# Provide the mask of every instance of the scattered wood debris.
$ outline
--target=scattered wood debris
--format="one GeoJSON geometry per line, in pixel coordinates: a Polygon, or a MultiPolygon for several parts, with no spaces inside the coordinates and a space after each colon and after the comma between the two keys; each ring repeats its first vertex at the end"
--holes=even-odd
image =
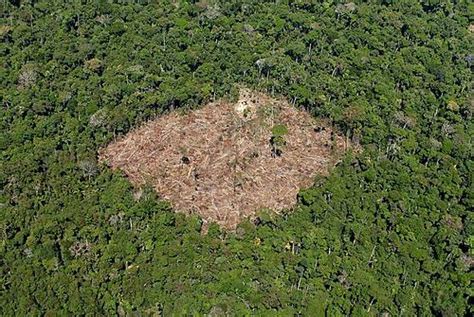
{"type": "Polygon", "coordinates": [[[283,99],[273,99],[263,94],[241,89],[239,101],[235,104],[223,100],[211,103],[197,110],[184,114],[174,112],[150,121],[100,150],[99,161],[107,163],[111,168],[123,170],[134,185],[152,184],[161,197],[170,201],[178,212],[198,213],[205,222],[215,222],[227,229],[234,229],[242,218],[255,216],[256,212],[262,209],[270,209],[278,212],[292,207],[296,202],[298,190],[311,186],[315,174],[327,174],[329,169],[338,160],[347,147],[344,138],[333,131],[328,125],[316,120],[308,113],[291,106],[283,99]],[[276,125],[284,125],[287,130],[284,145],[279,156],[272,155],[272,128],[276,125]]]}

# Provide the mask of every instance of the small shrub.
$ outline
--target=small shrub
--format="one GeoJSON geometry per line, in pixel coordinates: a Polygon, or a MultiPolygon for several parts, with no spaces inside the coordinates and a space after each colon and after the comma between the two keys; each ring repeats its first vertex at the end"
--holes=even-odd
{"type": "Polygon", "coordinates": [[[288,130],[286,126],[282,124],[277,124],[279,125],[275,125],[272,129],[272,136],[270,140],[270,142],[272,149],[272,157],[278,157],[282,155],[282,149],[286,144],[285,138],[284,137],[288,132],[288,130]]]}

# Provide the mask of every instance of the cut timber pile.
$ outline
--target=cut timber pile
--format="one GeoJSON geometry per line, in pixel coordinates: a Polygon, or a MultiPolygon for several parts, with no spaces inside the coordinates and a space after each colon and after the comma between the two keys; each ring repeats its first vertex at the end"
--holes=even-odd
{"type": "Polygon", "coordinates": [[[257,211],[266,208],[277,212],[295,205],[298,190],[311,186],[315,174],[326,174],[328,170],[338,159],[345,148],[344,138],[332,132],[328,126],[316,121],[307,112],[298,110],[283,100],[273,99],[263,94],[242,89],[238,103],[234,104],[224,101],[218,101],[186,114],[170,113],[147,123],[110,144],[99,152],[99,160],[106,163],[114,169],[122,169],[134,185],[152,184],[162,198],[169,200],[177,211],[199,214],[205,222],[216,222],[226,229],[234,229],[242,218],[255,216],[257,211]],[[288,129],[281,156],[273,155],[271,142],[272,128],[276,125],[285,125],[288,129]]]}

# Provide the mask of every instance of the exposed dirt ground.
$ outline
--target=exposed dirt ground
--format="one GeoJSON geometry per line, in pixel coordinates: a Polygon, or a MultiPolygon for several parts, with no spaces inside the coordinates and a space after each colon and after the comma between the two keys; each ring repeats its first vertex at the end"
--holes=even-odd
{"type": "Polygon", "coordinates": [[[316,174],[326,174],[331,166],[339,159],[346,147],[343,137],[335,134],[329,126],[317,121],[306,112],[292,107],[284,100],[271,98],[263,94],[242,89],[238,103],[233,104],[223,100],[212,103],[186,114],[170,113],[147,123],[108,145],[99,152],[99,160],[106,163],[114,169],[122,169],[134,185],[140,186],[146,183],[152,184],[161,197],[170,201],[178,212],[197,213],[206,221],[216,222],[224,228],[234,229],[242,218],[255,216],[257,211],[266,208],[279,212],[283,209],[291,208],[296,202],[297,194],[300,189],[311,185],[316,174]],[[279,146],[281,156],[275,155],[275,147],[272,143],[272,128],[278,125],[286,126],[288,133],[282,137],[284,145],[279,146]]]}

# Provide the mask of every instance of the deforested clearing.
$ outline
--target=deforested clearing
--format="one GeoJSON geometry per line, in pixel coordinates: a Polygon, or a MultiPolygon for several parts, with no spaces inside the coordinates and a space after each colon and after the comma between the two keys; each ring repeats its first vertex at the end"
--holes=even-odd
{"type": "Polygon", "coordinates": [[[237,103],[222,100],[207,104],[199,109],[183,114],[173,112],[146,123],[100,150],[99,160],[108,164],[112,169],[121,169],[135,186],[152,185],[161,197],[169,201],[177,212],[198,213],[205,222],[215,222],[226,229],[234,229],[242,218],[254,217],[259,210],[268,209],[277,212],[290,208],[297,202],[297,194],[300,189],[311,186],[315,175],[326,174],[350,145],[328,125],[314,118],[305,111],[297,109],[283,99],[275,99],[264,94],[242,89],[237,103]]]}

